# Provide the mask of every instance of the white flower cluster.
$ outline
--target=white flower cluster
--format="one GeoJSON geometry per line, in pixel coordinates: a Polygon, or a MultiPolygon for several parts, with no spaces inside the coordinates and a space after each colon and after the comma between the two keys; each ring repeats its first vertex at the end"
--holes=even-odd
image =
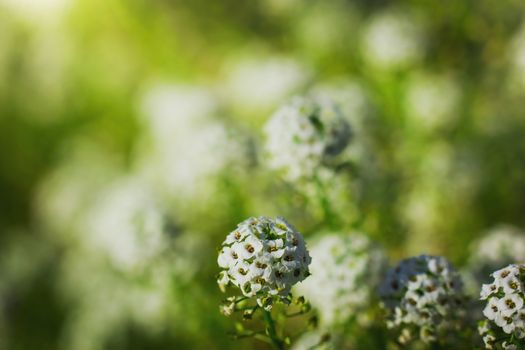
{"type": "Polygon", "coordinates": [[[331,100],[319,98],[304,98],[296,97],[289,103],[280,108],[271,118],[265,126],[266,139],[266,148],[269,158],[269,166],[274,169],[283,171],[288,179],[293,180],[313,175],[317,167],[326,164],[345,149],[351,139],[351,130],[349,124],[338,108],[331,100]]]}
{"type": "Polygon", "coordinates": [[[313,261],[310,269],[313,275],[298,287],[299,292],[306,297],[319,312],[321,321],[326,325],[343,323],[347,321],[354,315],[370,306],[376,288],[380,281],[386,262],[385,256],[381,249],[373,244],[365,235],[358,233],[346,235],[335,234],[327,235],[318,240],[311,250],[313,261]]]}
{"type": "Polygon", "coordinates": [[[524,296],[525,288],[523,284],[525,277],[525,265],[512,264],[490,274],[494,279],[492,283],[483,285],[480,294],[480,299],[488,301],[482,313],[490,321],[484,324],[479,330],[484,339],[487,348],[492,349],[497,339],[498,342],[505,340],[505,344],[504,348],[512,349],[512,343],[519,340],[521,344],[525,344],[525,313],[524,296]],[[494,325],[498,327],[506,334],[502,336],[495,337],[494,325]]]}
{"type": "Polygon", "coordinates": [[[422,127],[427,130],[437,129],[449,125],[454,122],[454,118],[458,115],[457,110],[460,102],[461,92],[458,82],[447,74],[433,75],[426,73],[416,73],[410,78],[404,103],[406,111],[411,120],[414,125],[422,127]]]}
{"type": "Polygon", "coordinates": [[[221,172],[236,166],[242,167],[250,159],[249,138],[247,133],[237,132],[235,127],[218,118],[220,102],[209,89],[196,86],[161,84],[152,87],[143,97],[143,106],[144,122],[148,133],[144,134],[138,154],[138,169],[155,187],[169,198],[175,198],[187,206],[189,200],[202,202],[202,196],[208,196],[210,192],[216,190],[214,181],[221,172]]]}
{"type": "Polygon", "coordinates": [[[425,342],[435,341],[439,332],[456,327],[463,316],[463,310],[464,298],[462,282],[459,274],[445,258],[437,256],[422,255],[403,260],[394,268],[389,271],[379,290],[385,308],[389,313],[389,320],[387,324],[389,328],[401,327],[400,342],[407,342],[411,340],[413,331],[419,331],[419,337],[425,342]]]}
{"type": "Polygon", "coordinates": [[[271,307],[271,302],[277,297],[282,299],[288,295],[293,285],[309,276],[309,266],[311,259],[302,236],[297,230],[282,218],[257,217],[248,219],[239,224],[237,228],[226,237],[218,258],[218,263],[222,270],[219,275],[218,283],[222,290],[230,283],[240,288],[243,294],[248,297],[257,297],[257,302],[262,306],[271,307]]]}
{"type": "Polygon", "coordinates": [[[87,211],[86,220],[82,226],[83,234],[78,236],[87,250],[97,255],[104,254],[112,265],[122,271],[134,273],[148,266],[155,259],[162,255],[168,245],[169,238],[175,233],[163,206],[156,201],[155,195],[141,179],[136,177],[119,179],[104,189],[93,205],[91,209],[87,211]]]}

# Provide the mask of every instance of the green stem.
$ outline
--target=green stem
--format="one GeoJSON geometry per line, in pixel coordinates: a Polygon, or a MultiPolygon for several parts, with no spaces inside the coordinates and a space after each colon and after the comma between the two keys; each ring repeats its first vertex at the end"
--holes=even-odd
{"type": "Polygon", "coordinates": [[[272,317],[270,312],[263,309],[263,313],[264,319],[268,327],[268,334],[275,349],[280,350],[284,350],[284,346],[282,341],[279,338],[276,332],[275,323],[272,317]]]}
{"type": "Polygon", "coordinates": [[[314,179],[316,186],[317,190],[317,194],[319,198],[320,204],[323,211],[324,219],[327,225],[332,228],[335,226],[333,213],[331,207],[330,203],[326,195],[326,190],[324,185],[321,180],[317,174],[315,174],[314,179]]]}

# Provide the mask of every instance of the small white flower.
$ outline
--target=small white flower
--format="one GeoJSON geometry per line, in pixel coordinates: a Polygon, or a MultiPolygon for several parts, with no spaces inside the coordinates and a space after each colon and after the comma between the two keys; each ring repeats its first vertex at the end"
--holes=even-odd
{"type": "Polygon", "coordinates": [[[521,291],[523,290],[523,286],[521,281],[514,275],[512,275],[512,276],[501,281],[501,287],[503,288],[503,292],[506,293],[511,293],[521,291]]]}
{"type": "Polygon", "coordinates": [[[421,288],[423,284],[424,281],[427,280],[427,276],[425,275],[416,275],[418,276],[414,276],[414,278],[409,279],[408,282],[407,286],[408,290],[417,290],[421,288]]]}
{"type": "Polygon", "coordinates": [[[230,279],[226,271],[221,271],[218,277],[217,282],[221,290],[224,291],[227,285],[229,284],[230,280],[230,279]]]}
{"type": "Polygon", "coordinates": [[[239,229],[241,230],[236,230],[232,232],[226,237],[225,244],[231,244],[233,243],[242,241],[246,236],[250,234],[250,232],[248,230],[244,229],[239,229]]]}
{"type": "Polygon", "coordinates": [[[480,335],[484,335],[488,333],[491,329],[488,322],[485,320],[483,321],[481,321],[478,325],[478,331],[480,335]]]}
{"type": "Polygon", "coordinates": [[[253,236],[248,236],[243,242],[237,243],[239,248],[239,252],[242,259],[249,259],[255,256],[259,255],[263,248],[263,244],[260,240],[253,236]]]}
{"type": "Polygon", "coordinates": [[[483,336],[483,340],[485,344],[486,349],[492,349],[495,347],[493,347],[496,340],[495,336],[491,334],[487,334],[483,336]]]}
{"type": "Polygon", "coordinates": [[[525,329],[525,309],[519,309],[513,317],[513,322],[515,323],[516,327],[520,328],[525,329]]]}
{"type": "Polygon", "coordinates": [[[515,326],[513,322],[512,323],[512,318],[510,317],[505,316],[504,319],[505,323],[501,326],[503,330],[505,333],[510,334],[514,332],[515,330],[515,326]]]}
{"type": "Polygon", "coordinates": [[[491,284],[483,284],[482,287],[480,294],[480,299],[484,300],[488,298],[489,296],[498,291],[498,286],[495,286],[497,285],[493,283],[491,284]]]}
{"type": "Polygon", "coordinates": [[[517,345],[511,344],[505,341],[504,341],[502,345],[503,349],[506,350],[517,350],[517,345]]]}
{"type": "Polygon", "coordinates": [[[483,314],[490,320],[495,320],[496,316],[500,313],[499,306],[499,300],[496,298],[491,298],[485,307],[483,311],[483,314]]]}
{"type": "Polygon", "coordinates": [[[516,294],[511,294],[499,299],[498,304],[500,311],[501,314],[505,316],[510,316],[514,314],[517,310],[521,309],[523,305],[523,301],[522,297],[516,294]]]}
{"type": "Polygon", "coordinates": [[[224,247],[223,247],[218,257],[218,263],[221,268],[229,268],[235,264],[238,260],[238,256],[236,252],[230,247],[226,246],[224,247]]]}
{"type": "Polygon", "coordinates": [[[264,253],[256,257],[253,262],[250,266],[251,271],[253,276],[261,277],[265,279],[265,280],[269,280],[271,274],[272,268],[271,270],[271,265],[273,261],[272,257],[268,253],[264,253]]]}
{"type": "Polygon", "coordinates": [[[525,327],[521,326],[521,327],[516,326],[514,333],[518,339],[522,339],[525,338],[525,327]]]}
{"type": "Polygon", "coordinates": [[[235,283],[241,286],[243,285],[251,279],[250,270],[250,265],[244,261],[239,261],[238,263],[231,267],[228,271],[228,273],[231,277],[232,282],[235,281],[235,283]]]}
{"type": "Polygon", "coordinates": [[[518,271],[517,271],[515,266],[511,265],[509,266],[501,269],[494,272],[492,275],[499,284],[501,285],[508,280],[512,279],[514,277],[520,272],[518,271]]]}

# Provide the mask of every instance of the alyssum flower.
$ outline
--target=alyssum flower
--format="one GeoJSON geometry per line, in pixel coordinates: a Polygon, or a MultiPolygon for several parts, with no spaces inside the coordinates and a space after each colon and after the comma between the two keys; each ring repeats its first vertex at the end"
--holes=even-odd
{"type": "Polygon", "coordinates": [[[244,296],[250,298],[255,297],[258,304],[266,309],[270,309],[274,301],[279,300],[286,302],[292,286],[310,275],[308,267],[311,259],[302,236],[297,230],[282,218],[257,217],[248,219],[239,224],[237,228],[228,235],[222,245],[218,259],[218,263],[221,269],[218,279],[218,283],[222,290],[226,285],[233,285],[239,288],[244,296]]]}
{"type": "Polygon", "coordinates": [[[400,330],[399,342],[404,343],[409,342],[414,336],[414,332],[419,332],[420,339],[425,342],[432,342],[437,340],[444,341],[444,337],[447,331],[458,329],[464,316],[464,307],[465,300],[461,279],[458,273],[444,257],[422,255],[403,260],[394,268],[389,271],[379,290],[383,303],[384,308],[388,311],[389,317],[387,324],[388,328],[395,328],[400,330]]]}
{"type": "Polygon", "coordinates": [[[386,259],[382,250],[371,242],[365,235],[358,233],[346,234],[348,235],[332,234],[321,237],[312,247],[311,252],[313,259],[311,267],[312,276],[298,286],[298,291],[307,298],[318,311],[323,324],[328,325],[341,324],[347,322],[354,316],[361,316],[372,303],[375,290],[381,279],[381,274],[386,266],[386,259]]]}
{"type": "Polygon", "coordinates": [[[281,107],[271,118],[265,126],[266,140],[266,148],[269,158],[269,166],[274,169],[282,171],[289,180],[294,180],[304,177],[312,176],[318,167],[325,165],[345,149],[351,139],[351,130],[348,122],[342,114],[340,110],[331,100],[317,97],[307,98],[295,97],[291,102],[281,107]]]}
{"type": "Polygon", "coordinates": [[[523,283],[525,279],[525,265],[510,264],[506,267],[496,271],[491,274],[494,279],[492,283],[483,285],[480,294],[480,299],[488,301],[483,311],[484,316],[488,319],[480,324],[479,331],[483,338],[487,349],[494,349],[497,342],[505,349],[514,349],[525,345],[525,314],[524,295],[525,289],[523,283]]]}

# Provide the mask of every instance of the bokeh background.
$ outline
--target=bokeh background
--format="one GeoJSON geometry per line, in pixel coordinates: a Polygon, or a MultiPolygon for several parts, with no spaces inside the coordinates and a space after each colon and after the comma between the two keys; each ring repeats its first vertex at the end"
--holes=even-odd
{"type": "Polygon", "coordinates": [[[308,237],[328,228],[340,232],[359,229],[386,248],[392,260],[421,253],[443,254],[460,268],[468,262],[471,242],[498,224],[525,228],[525,4],[521,0],[405,1],[367,0],[221,0],[0,0],[0,349],[264,349],[267,345],[247,339],[234,342],[227,335],[234,323],[217,311],[223,297],[215,283],[217,247],[238,222],[255,215],[283,215],[308,237]],[[263,126],[274,111],[292,96],[312,92],[325,94],[340,102],[351,122],[355,135],[346,155],[352,165],[328,189],[333,217],[311,199],[309,185],[286,182],[265,166],[263,126]]]}

